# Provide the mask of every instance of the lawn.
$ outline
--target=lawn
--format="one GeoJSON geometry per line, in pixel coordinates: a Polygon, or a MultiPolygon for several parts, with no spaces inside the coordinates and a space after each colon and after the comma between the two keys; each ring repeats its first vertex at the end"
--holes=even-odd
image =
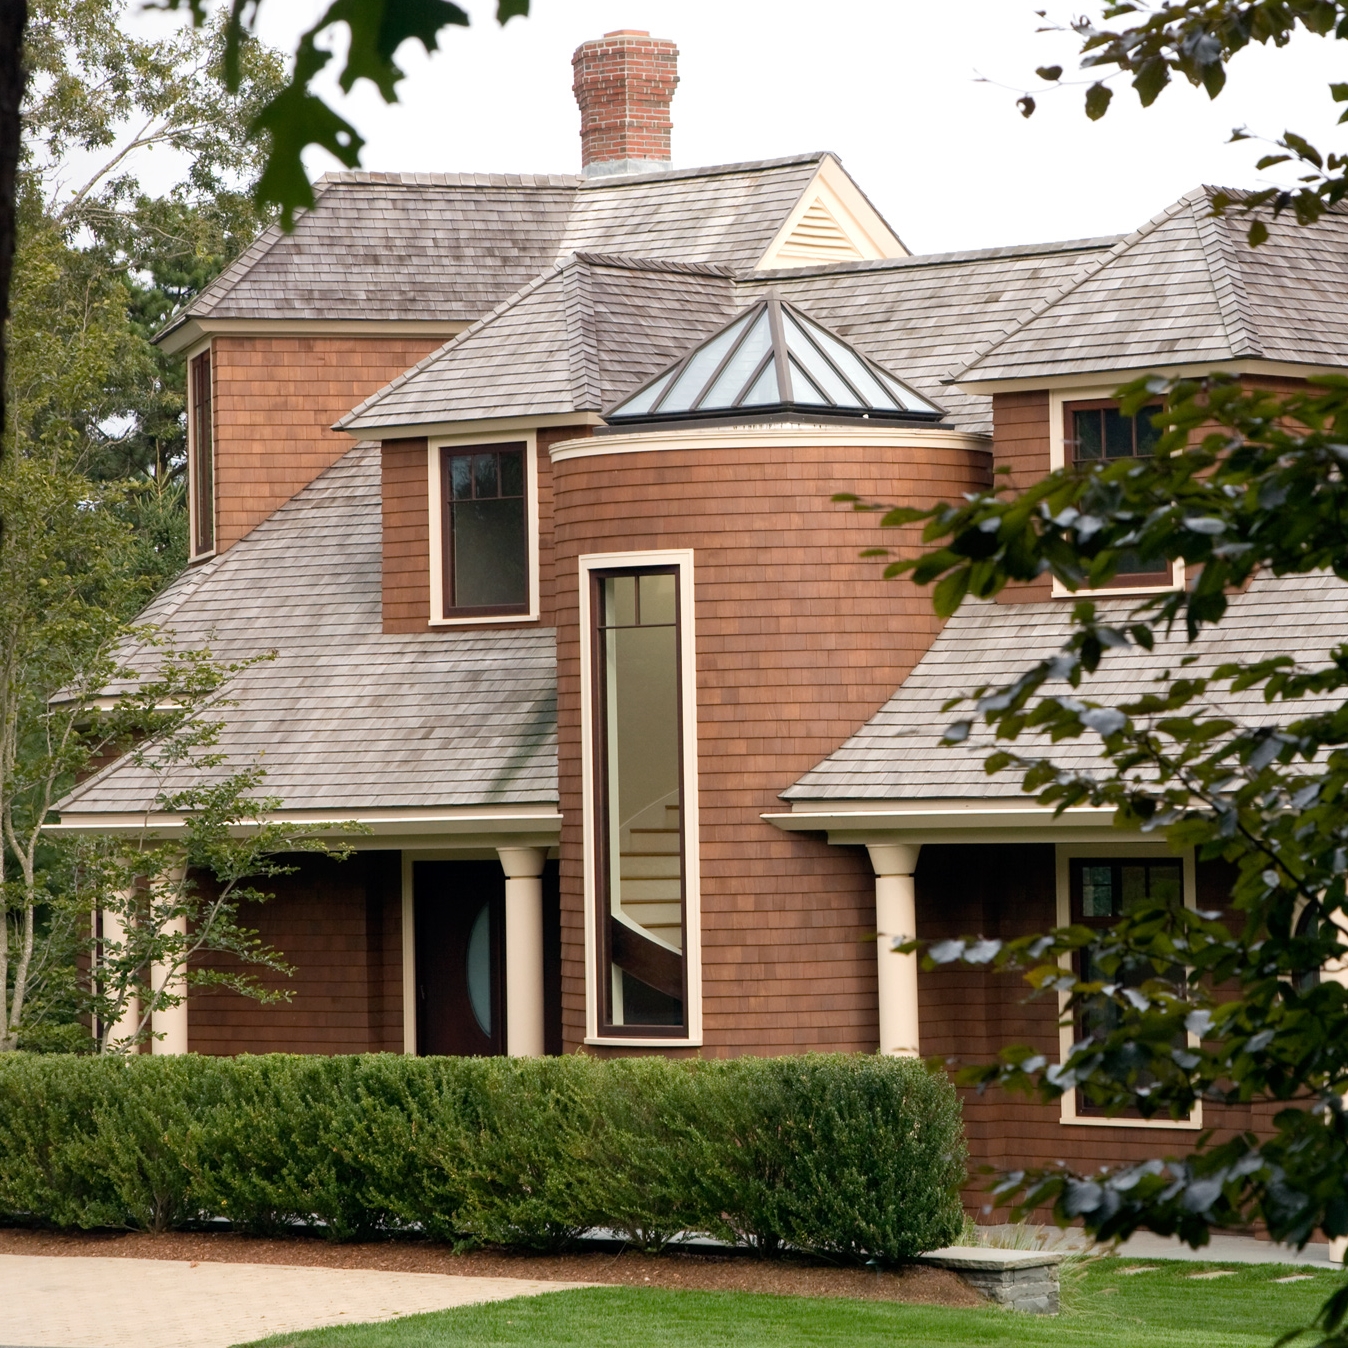
{"type": "Polygon", "coordinates": [[[1096,1348],[1266,1348],[1291,1327],[1307,1322],[1343,1275],[1320,1271],[1310,1280],[1279,1284],[1274,1280],[1312,1270],[1278,1265],[1241,1266],[1111,1258],[1094,1263],[1066,1280],[1064,1313],[1052,1320],[995,1309],[955,1310],[877,1302],[623,1288],[599,1288],[556,1293],[411,1317],[383,1324],[357,1325],[273,1337],[261,1342],[268,1348],[474,1348],[483,1345],[565,1345],[569,1348],[628,1348],[635,1343],[663,1348],[866,1348],[908,1343],[928,1348],[1096,1348]],[[1193,1275],[1233,1268],[1228,1276],[1206,1279],[1193,1275]],[[1151,1271],[1129,1274],[1123,1270],[1140,1267],[1151,1271]]]}

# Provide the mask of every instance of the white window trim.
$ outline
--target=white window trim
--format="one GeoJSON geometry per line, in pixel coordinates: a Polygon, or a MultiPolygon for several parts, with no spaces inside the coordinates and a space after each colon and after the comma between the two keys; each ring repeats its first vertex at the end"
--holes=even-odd
{"type": "Polygon", "coordinates": [[[199,564],[215,557],[218,550],[218,492],[215,377],[216,369],[212,342],[208,339],[189,349],[185,357],[187,404],[187,479],[189,535],[189,565],[199,564]],[[214,545],[208,550],[197,552],[196,464],[194,386],[191,371],[192,361],[202,354],[208,355],[210,362],[212,435],[211,440],[214,545]]]}
{"type": "MultiPolygon", "coordinates": [[[[1070,861],[1075,858],[1127,859],[1131,858],[1176,859],[1175,853],[1163,842],[1132,842],[1128,843],[1060,843],[1056,845],[1056,887],[1057,925],[1066,926],[1071,924],[1070,861]]],[[[1197,1102],[1190,1117],[1186,1120],[1123,1118],[1078,1115],[1074,1088],[1061,1097],[1061,1124],[1074,1126],[1195,1131],[1202,1129],[1202,1101],[1197,1102]]],[[[1191,848],[1180,857],[1182,866],[1184,905],[1193,911],[1197,907],[1195,854],[1191,848]]],[[[1065,1062],[1075,1038],[1072,1022],[1067,1019],[1068,993],[1059,991],[1059,1062],[1065,1062]]],[[[1059,962],[1066,969],[1071,969],[1071,955],[1063,955],[1059,962]]],[[[1197,1037],[1191,1034],[1188,1039],[1191,1045],[1199,1043],[1197,1037]]]]}
{"type": "Polygon", "coordinates": [[[536,430],[524,430],[481,432],[475,434],[428,438],[428,475],[430,627],[501,625],[540,620],[538,459],[536,430]],[[448,448],[522,442],[526,445],[526,530],[529,577],[528,613],[443,618],[444,602],[443,520],[442,516],[443,486],[441,478],[442,450],[448,448]]]}
{"type": "MultiPolygon", "coordinates": [[[[1049,433],[1050,471],[1057,471],[1065,466],[1065,407],[1067,403],[1115,399],[1119,384],[1051,389],[1049,395],[1049,433]]],[[[1185,583],[1185,570],[1183,562],[1172,562],[1172,575],[1169,584],[1142,586],[1111,586],[1096,590],[1085,588],[1070,590],[1054,578],[1052,585],[1052,598],[1063,598],[1131,596],[1165,593],[1182,588],[1185,583]]]]}
{"type": "Polygon", "coordinates": [[[697,718],[694,601],[694,554],[692,549],[665,550],[581,555],[579,559],[579,597],[582,799],[586,998],[586,1044],[648,1048],[699,1047],[703,1041],[702,1008],[697,718]],[[597,818],[592,697],[594,688],[591,594],[591,571],[650,566],[677,567],[679,589],[683,778],[683,817],[685,860],[685,960],[687,987],[688,1036],[684,1038],[600,1035],[596,914],[597,906],[597,863],[594,822],[597,818]]]}

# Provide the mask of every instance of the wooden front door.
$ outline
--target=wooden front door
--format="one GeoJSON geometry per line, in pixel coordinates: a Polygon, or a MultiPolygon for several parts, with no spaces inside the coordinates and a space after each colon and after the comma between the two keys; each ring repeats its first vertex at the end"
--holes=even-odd
{"type": "Polygon", "coordinates": [[[483,1056],[504,1054],[506,1041],[504,1021],[504,873],[497,861],[415,862],[414,875],[417,1024],[417,1052],[422,1055],[483,1056]]]}

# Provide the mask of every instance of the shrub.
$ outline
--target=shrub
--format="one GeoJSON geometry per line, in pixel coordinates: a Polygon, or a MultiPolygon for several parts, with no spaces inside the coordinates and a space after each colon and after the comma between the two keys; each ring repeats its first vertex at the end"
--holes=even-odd
{"type": "Polygon", "coordinates": [[[652,1057],[605,1060],[580,1055],[538,1060],[301,1056],[77,1058],[18,1054],[0,1057],[0,1222],[164,1230],[218,1217],[258,1234],[317,1224],[335,1239],[414,1231],[443,1240],[554,1250],[595,1228],[615,1229],[642,1249],[659,1249],[680,1232],[706,1232],[771,1254],[789,1248],[843,1260],[901,1261],[958,1237],[965,1153],[958,1101],[946,1078],[909,1059],[830,1055],[703,1062],[652,1057]]]}

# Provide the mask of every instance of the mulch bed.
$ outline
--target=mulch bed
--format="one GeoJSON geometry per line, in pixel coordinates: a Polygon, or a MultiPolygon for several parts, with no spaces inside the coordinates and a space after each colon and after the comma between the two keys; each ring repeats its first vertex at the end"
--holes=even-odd
{"type": "Polygon", "coordinates": [[[795,1260],[761,1260],[737,1253],[720,1254],[668,1252],[655,1257],[631,1251],[581,1252],[555,1256],[483,1250],[455,1254],[451,1247],[430,1242],[402,1241],[337,1244],[315,1237],[261,1238],[229,1233],[191,1233],[55,1232],[0,1228],[0,1254],[119,1257],[327,1267],[488,1277],[493,1276],[684,1289],[881,1300],[952,1307],[986,1306],[985,1300],[952,1271],[915,1265],[880,1273],[795,1260]]]}

